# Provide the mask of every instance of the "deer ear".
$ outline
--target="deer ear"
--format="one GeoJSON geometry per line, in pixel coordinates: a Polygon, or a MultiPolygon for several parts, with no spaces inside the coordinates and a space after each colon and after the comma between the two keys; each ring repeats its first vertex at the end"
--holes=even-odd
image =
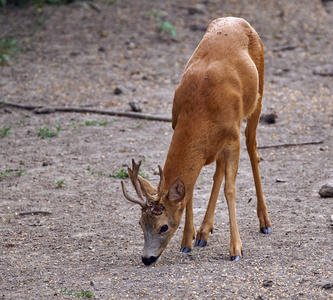
{"type": "Polygon", "coordinates": [[[183,200],[185,196],[185,187],[184,183],[180,177],[177,177],[169,189],[168,197],[170,201],[172,201],[176,203],[177,204],[183,200]]]}

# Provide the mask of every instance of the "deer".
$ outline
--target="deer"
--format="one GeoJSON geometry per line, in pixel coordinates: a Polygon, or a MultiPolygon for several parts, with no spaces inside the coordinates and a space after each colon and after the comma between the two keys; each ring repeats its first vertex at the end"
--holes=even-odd
{"type": "Polygon", "coordinates": [[[142,261],[145,265],[150,265],[158,260],[179,226],[185,209],[185,221],[180,252],[185,253],[191,252],[193,240],[195,247],[205,247],[214,227],[214,214],[221,186],[224,178],[224,193],[227,203],[230,227],[230,241],[229,256],[231,261],[238,261],[242,259],[243,249],[236,218],[236,177],[239,165],[240,149],[241,121],[246,118],[245,134],[247,151],[250,159],[257,199],[257,215],[259,219],[259,229],[262,234],[272,234],[272,227],[263,195],[259,170],[259,160],[256,133],[261,112],[264,82],[264,52],[260,37],[247,21],[240,18],[229,17],[213,20],[186,66],[181,80],[175,91],[172,109],[172,122],[173,134],[163,169],[158,165],[160,179],[156,188],[149,181],[139,175],[140,164],[132,160],[132,169],[128,168],[128,175],[136,192],[137,198],[128,194],[124,181],[121,182],[123,194],[126,199],[141,206],[141,217],[139,222],[144,234],[144,242],[142,261]],[[195,184],[202,168],[214,162],[216,163],[211,194],[203,221],[195,236],[195,229],[193,221],[193,195],[195,184]]]}

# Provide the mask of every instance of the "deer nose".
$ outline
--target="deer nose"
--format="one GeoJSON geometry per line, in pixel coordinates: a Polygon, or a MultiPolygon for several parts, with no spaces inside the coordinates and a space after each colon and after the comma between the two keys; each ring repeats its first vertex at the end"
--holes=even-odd
{"type": "Polygon", "coordinates": [[[157,260],[159,256],[158,257],[152,256],[148,258],[146,257],[142,257],[142,261],[145,265],[149,265],[153,263],[157,260]]]}

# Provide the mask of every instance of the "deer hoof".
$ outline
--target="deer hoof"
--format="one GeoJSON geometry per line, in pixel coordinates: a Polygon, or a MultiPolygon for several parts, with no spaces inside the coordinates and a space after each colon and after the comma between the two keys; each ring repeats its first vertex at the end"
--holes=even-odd
{"type": "Polygon", "coordinates": [[[195,245],[193,246],[198,247],[205,247],[207,245],[207,241],[203,240],[196,240],[195,243],[195,245]]]}
{"type": "Polygon", "coordinates": [[[261,233],[264,234],[272,234],[272,228],[270,227],[262,227],[260,230],[261,233]]]}
{"type": "Polygon", "coordinates": [[[181,253],[187,253],[191,252],[191,248],[187,247],[182,247],[180,250],[181,253]]]}
{"type": "Polygon", "coordinates": [[[230,259],[232,261],[240,261],[241,260],[241,256],[239,255],[234,255],[236,256],[231,256],[230,259]]]}

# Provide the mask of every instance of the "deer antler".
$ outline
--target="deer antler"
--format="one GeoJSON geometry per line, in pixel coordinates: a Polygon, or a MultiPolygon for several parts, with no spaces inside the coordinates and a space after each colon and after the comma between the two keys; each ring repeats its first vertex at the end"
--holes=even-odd
{"type": "Polygon", "coordinates": [[[121,182],[123,193],[126,199],[134,203],[136,203],[140,205],[143,209],[147,207],[147,205],[146,201],[138,199],[132,198],[127,192],[127,190],[126,190],[124,181],[121,181],[121,182]]]}
{"type": "Polygon", "coordinates": [[[163,172],[163,171],[160,165],[157,167],[159,168],[160,182],[158,186],[158,193],[159,197],[161,196],[163,191],[165,182],[165,178],[163,172]]]}
{"type": "Polygon", "coordinates": [[[152,195],[148,192],[149,188],[147,188],[147,182],[139,179],[139,174],[138,176],[140,166],[141,164],[141,160],[137,165],[133,159],[132,162],[132,170],[128,167],[128,174],[131,181],[134,187],[136,192],[139,199],[135,199],[128,194],[123,181],[121,182],[122,186],[123,193],[126,199],[134,203],[138,204],[144,209],[148,207],[148,206],[152,208],[152,210],[159,210],[158,205],[159,207],[159,202],[162,195],[165,181],[164,175],[161,167],[158,165],[159,170],[160,180],[157,191],[157,194],[152,195]],[[147,201],[143,199],[143,196],[146,197],[147,201]]]}
{"type": "Polygon", "coordinates": [[[143,197],[139,181],[138,176],[139,169],[142,161],[141,162],[140,160],[138,164],[135,163],[134,159],[132,159],[132,171],[129,167],[128,170],[128,174],[134,187],[139,198],[139,199],[132,198],[127,192],[126,187],[125,189],[125,184],[122,180],[121,182],[123,193],[126,199],[134,203],[136,203],[140,205],[143,209],[147,207],[147,201],[143,199],[143,197]]]}
{"type": "Polygon", "coordinates": [[[143,192],[143,193],[149,202],[154,204],[156,207],[159,203],[159,201],[162,195],[163,190],[165,181],[164,175],[161,167],[159,166],[158,165],[159,170],[160,180],[158,187],[157,194],[153,195],[150,194],[145,187],[144,183],[139,180],[140,185],[143,192]]]}
{"type": "Polygon", "coordinates": [[[137,165],[134,160],[133,158],[132,161],[132,171],[129,167],[128,170],[128,174],[134,187],[139,198],[144,202],[142,192],[140,186],[140,182],[138,178],[138,175],[141,163],[142,163],[141,159],[137,165]]]}

